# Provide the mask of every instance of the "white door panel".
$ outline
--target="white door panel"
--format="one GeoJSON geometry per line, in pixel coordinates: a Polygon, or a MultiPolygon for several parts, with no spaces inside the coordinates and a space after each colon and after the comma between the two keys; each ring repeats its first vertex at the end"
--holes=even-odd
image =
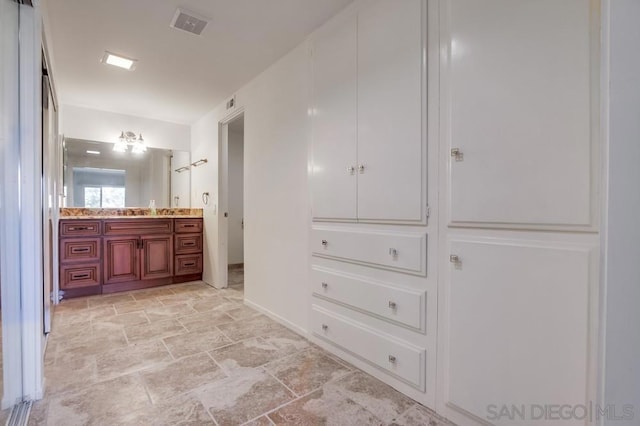
{"type": "MultiPolygon", "coordinates": [[[[477,242],[456,240],[451,242],[451,253],[459,256],[459,263],[451,264],[447,323],[448,337],[446,344],[445,399],[447,403],[485,420],[490,414],[488,407],[493,404],[498,407],[524,404],[529,415],[532,404],[584,404],[587,392],[588,346],[589,249],[564,248],[525,242],[477,242]]],[[[494,423],[501,425],[517,424],[504,417],[494,423]]],[[[581,423],[564,420],[558,424],[574,425],[581,423]]],[[[521,424],[533,425],[541,423],[529,419],[521,424]]]]}
{"type": "Polygon", "coordinates": [[[313,135],[312,152],[312,207],[314,219],[357,219],[356,202],[357,179],[355,169],[357,165],[356,124],[356,18],[353,17],[318,35],[313,45],[313,84],[312,131],[313,135]]]}
{"type": "Polygon", "coordinates": [[[449,148],[459,149],[464,154],[460,162],[451,157],[450,224],[474,223],[516,225],[589,226],[593,224],[592,211],[592,103],[591,90],[596,72],[592,66],[591,2],[582,0],[539,0],[533,1],[489,0],[480,2],[451,0],[444,3],[442,18],[442,45],[449,52],[443,60],[442,74],[443,120],[442,131],[449,148]]]}
{"type": "Polygon", "coordinates": [[[422,27],[423,13],[421,0],[379,0],[359,13],[358,23],[358,162],[365,168],[358,176],[358,216],[360,220],[422,221],[425,202],[423,191],[424,180],[422,167],[425,154],[422,135],[422,53],[422,27]]]}

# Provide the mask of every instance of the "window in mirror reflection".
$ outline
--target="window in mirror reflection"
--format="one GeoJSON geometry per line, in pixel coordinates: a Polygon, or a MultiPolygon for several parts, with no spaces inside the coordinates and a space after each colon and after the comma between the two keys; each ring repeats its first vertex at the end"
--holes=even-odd
{"type": "Polygon", "coordinates": [[[73,173],[74,199],[74,207],[99,208],[124,208],[126,196],[125,185],[126,174],[125,170],[82,167],[73,167],[73,173]]]}
{"type": "Polygon", "coordinates": [[[125,187],[92,187],[86,186],[84,190],[85,203],[84,207],[89,208],[125,208],[125,187]]]}

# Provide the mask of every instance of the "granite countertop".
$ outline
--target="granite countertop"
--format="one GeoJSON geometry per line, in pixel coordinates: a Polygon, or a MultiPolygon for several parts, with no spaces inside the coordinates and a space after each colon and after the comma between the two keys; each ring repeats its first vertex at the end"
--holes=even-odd
{"type": "Polygon", "coordinates": [[[202,216],[186,215],[123,215],[109,215],[105,216],[91,215],[85,215],[83,216],[61,216],[59,220],[65,220],[69,219],[76,220],[89,220],[112,219],[160,219],[175,218],[202,219],[202,216]]]}

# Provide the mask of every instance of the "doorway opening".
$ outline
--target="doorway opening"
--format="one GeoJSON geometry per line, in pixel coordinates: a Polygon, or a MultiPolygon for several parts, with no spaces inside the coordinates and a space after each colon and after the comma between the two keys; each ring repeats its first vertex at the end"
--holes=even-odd
{"type": "Polygon", "coordinates": [[[226,121],[221,123],[219,159],[219,192],[220,196],[219,221],[219,283],[221,288],[228,287],[244,291],[244,245],[245,224],[244,218],[244,114],[240,111],[226,121]]]}

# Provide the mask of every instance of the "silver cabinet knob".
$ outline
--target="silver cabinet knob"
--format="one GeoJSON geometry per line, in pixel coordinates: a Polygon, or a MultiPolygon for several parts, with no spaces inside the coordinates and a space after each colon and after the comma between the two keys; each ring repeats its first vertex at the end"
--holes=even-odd
{"type": "Polygon", "coordinates": [[[391,257],[397,257],[398,255],[398,253],[397,249],[393,248],[389,248],[389,255],[393,256],[391,257]]]}
{"type": "Polygon", "coordinates": [[[395,356],[393,355],[389,355],[388,357],[388,361],[393,364],[395,364],[397,360],[395,356]]]}
{"type": "Polygon", "coordinates": [[[462,151],[458,148],[454,148],[452,149],[451,150],[451,155],[455,160],[456,161],[463,161],[464,157],[462,151]]]}
{"type": "Polygon", "coordinates": [[[328,325],[324,324],[322,324],[322,329],[325,331],[329,330],[328,329],[328,325]]]}
{"type": "Polygon", "coordinates": [[[327,247],[328,243],[328,241],[326,240],[322,240],[321,243],[324,247],[327,247]]]}
{"type": "Polygon", "coordinates": [[[460,263],[460,259],[458,255],[454,255],[452,254],[449,259],[451,263],[460,263]]]}
{"type": "Polygon", "coordinates": [[[358,170],[360,174],[363,174],[365,170],[365,166],[364,164],[360,164],[358,167],[358,170]]]}
{"type": "Polygon", "coordinates": [[[328,283],[324,282],[321,283],[323,284],[321,284],[323,288],[323,289],[327,289],[328,287],[328,283]]]}
{"type": "Polygon", "coordinates": [[[355,174],[355,168],[354,166],[351,166],[347,167],[347,169],[348,173],[352,175],[355,174]]]}
{"type": "Polygon", "coordinates": [[[395,310],[397,307],[397,306],[396,302],[390,301],[388,303],[388,307],[391,309],[395,310]]]}

